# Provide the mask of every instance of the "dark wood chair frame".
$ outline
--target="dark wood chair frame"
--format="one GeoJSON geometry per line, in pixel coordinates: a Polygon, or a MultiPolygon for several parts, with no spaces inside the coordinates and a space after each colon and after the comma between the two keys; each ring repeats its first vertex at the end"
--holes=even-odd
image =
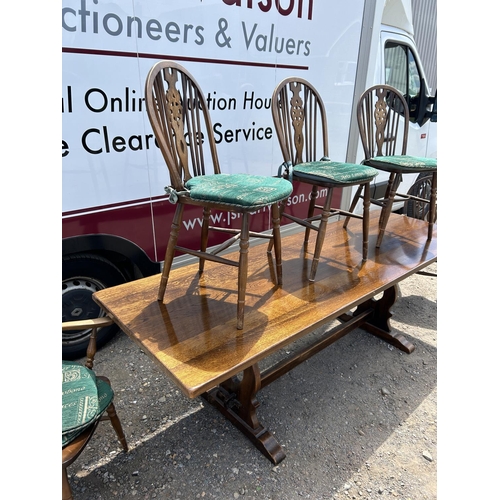
{"type": "MultiPolygon", "coordinates": [[[[100,421],[110,421],[117,435],[124,452],[128,452],[128,445],[118,416],[112,401],[108,406],[105,413],[99,419],[94,422],[84,431],[62,449],[62,500],[71,500],[73,497],[67,474],[67,469],[80,455],[92,437],[100,421]]],[[[100,328],[112,325],[113,321],[108,317],[102,317],[89,320],[71,321],[62,323],[62,331],[92,329],[87,352],[87,358],[85,364],[87,368],[92,369],[97,348],[96,342],[98,331],[100,328]]],[[[104,376],[96,376],[100,379],[111,385],[109,379],[104,376]]]]}
{"type": "MultiPolygon", "coordinates": [[[[437,169],[405,167],[388,164],[384,167],[370,163],[371,159],[378,156],[406,155],[410,117],[408,105],[403,95],[396,89],[390,86],[381,84],[370,87],[362,94],[357,104],[357,121],[365,157],[363,163],[390,173],[385,195],[382,199],[370,199],[371,203],[381,207],[381,212],[379,220],[379,231],[375,248],[379,248],[382,242],[388,220],[395,202],[412,200],[420,204],[428,204],[428,240],[432,238],[434,223],[437,217],[437,169]],[[430,195],[429,199],[416,196],[410,193],[399,193],[398,189],[401,183],[403,174],[428,172],[431,177],[430,195]]],[[[352,211],[360,198],[361,192],[359,188],[353,199],[350,209],[352,211]]],[[[344,220],[344,228],[348,227],[349,217],[344,220]]]]}
{"type": "Polygon", "coordinates": [[[250,215],[256,208],[213,202],[201,202],[191,198],[183,183],[195,176],[206,175],[206,167],[204,143],[208,144],[214,175],[221,172],[211,120],[202,90],[191,74],[183,66],[171,61],[162,61],[155,64],[148,74],[145,86],[146,105],[149,118],[160,149],[169,171],[171,183],[169,190],[170,200],[177,203],[165,256],[158,295],[158,301],[163,301],[172,264],[176,251],[199,257],[199,274],[203,273],[205,260],[238,267],[237,329],[243,329],[245,296],[247,282],[249,238],[253,237],[270,239],[273,243],[276,265],[276,283],[282,285],[281,239],[280,230],[280,212],[278,203],[271,204],[272,230],[271,234],[250,231],[250,215]],[[203,220],[201,233],[200,250],[195,250],[179,246],[177,242],[185,205],[195,205],[203,207],[203,220]],[[241,231],[209,225],[210,212],[214,209],[241,214],[241,231]],[[207,253],[209,230],[225,232],[234,235],[207,253]],[[233,261],[217,255],[239,240],[240,249],[239,260],[233,261]],[[204,140],[199,140],[201,132],[204,140]]]}
{"type": "MultiPolygon", "coordinates": [[[[305,79],[297,77],[289,77],[280,82],[273,92],[271,106],[274,124],[285,163],[293,166],[301,163],[319,160],[323,157],[328,157],[328,133],[325,107],[319,92],[305,79]]],[[[281,208],[282,216],[306,228],[303,247],[307,250],[311,230],[316,231],[317,235],[312,263],[309,275],[309,281],[314,282],[324,241],[329,218],[336,216],[348,216],[363,220],[363,235],[362,260],[366,261],[368,249],[370,192],[369,187],[371,179],[364,183],[343,183],[333,182],[326,178],[322,181],[308,179],[297,175],[294,180],[312,185],[307,217],[302,219],[285,212],[286,203],[282,203],[281,208]],[[362,215],[332,207],[333,188],[342,188],[355,185],[359,187],[360,192],[364,189],[364,202],[362,215]],[[317,205],[318,188],[328,188],[324,205],[317,205]],[[319,225],[312,224],[319,220],[319,225]]]]}

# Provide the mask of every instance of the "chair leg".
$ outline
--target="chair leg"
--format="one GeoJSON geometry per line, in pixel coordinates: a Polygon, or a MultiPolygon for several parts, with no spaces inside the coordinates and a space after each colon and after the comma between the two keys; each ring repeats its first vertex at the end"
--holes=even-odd
{"type": "Polygon", "coordinates": [[[280,222],[281,216],[280,209],[278,204],[273,204],[271,208],[273,229],[273,238],[269,241],[273,243],[275,256],[276,266],[276,277],[278,285],[282,285],[282,248],[281,243],[280,222]]]}
{"type": "Polygon", "coordinates": [[[73,498],[72,491],[68,480],[67,471],[66,467],[62,466],[62,500],[72,500],[73,498]]]}
{"type": "MultiPolygon", "coordinates": [[[[360,197],[361,197],[361,192],[363,188],[363,185],[359,185],[356,192],[350,207],[349,212],[353,213],[356,206],[360,197]]],[[[344,221],[343,228],[346,229],[351,216],[347,216],[344,221]]]]}
{"type": "Polygon", "coordinates": [[[175,253],[175,249],[177,242],[184,205],[179,203],[176,208],[172,224],[166,251],[165,256],[164,263],[157,299],[159,301],[163,301],[164,296],[169,276],[170,271],[175,253]]]}
{"type": "MultiPolygon", "coordinates": [[[[201,237],[200,248],[201,252],[206,252],[208,244],[209,222],[211,211],[211,209],[207,207],[204,207],[203,212],[203,217],[201,237]]],[[[200,257],[199,264],[199,269],[200,275],[204,270],[205,259],[200,257]]]]}
{"type": "MultiPolygon", "coordinates": [[[[286,199],[281,201],[278,206],[279,206],[279,224],[281,222],[285,208],[287,205],[289,198],[286,199]]],[[[267,251],[269,253],[271,253],[273,248],[274,242],[274,237],[269,240],[267,251]]],[[[274,225],[274,220],[273,223],[274,225]]]]}
{"type": "Polygon", "coordinates": [[[329,188],[323,208],[321,220],[319,225],[314,254],[309,277],[309,281],[314,282],[316,274],[320,256],[326,233],[328,220],[329,218],[333,192],[333,188],[329,188]]]}
{"type": "Polygon", "coordinates": [[[237,329],[243,329],[244,318],[245,298],[247,280],[248,266],[249,233],[249,213],[243,213],[240,240],[240,250],[238,270],[238,284],[237,319],[237,329]]]}
{"type": "Polygon", "coordinates": [[[121,423],[118,417],[113,403],[110,403],[106,411],[108,415],[112,425],[117,435],[123,449],[126,453],[128,450],[128,446],[122,427],[121,423]]]}
{"type": "Polygon", "coordinates": [[[368,250],[369,226],[370,210],[370,202],[371,204],[370,195],[370,183],[364,184],[363,203],[362,233],[362,260],[363,262],[367,260],[368,250]]]}
{"type": "MultiPolygon", "coordinates": [[[[307,217],[308,219],[314,216],[314,212],[316,203],[316,200],[318,196],[318,188],[315,184],[312,188],[311,192],[311,196],[307,217]]],[[[310,233],[311,229],[308,227],[306,227],[304,238],[304,247],[306,251],[307,249],[307,245],[309,241],[310,233]]]]}
{"type": "Polygon", "coordinates": [[[433,231],[434,221],[436,217],[436,213],[437,187],[437,171],[432,174],[430,202],[429,211],[428,218],[429,216],[428,227],[428,240],[431,240],[433,231]]]}
{"type": "Polygon", "coordinates": [[[384,194],[383,202],[381,211],[381,215],[379,219],[379,228],[380,228],[382,217],[385,205],[387,201],[390,197],[390,195],[396,174],[391,174],[389,177],[388,182],[385,193],[384,194]]]}
{"type": "Polygon", "coordinates": [[[397,188],[399,184],[398,179],[398,174],[392,172],[389,178],[388,185],[386,192],[386,196],[379,220],[379,232],[376,244],[376,248],[380,247],[391,212],[395,197],[397,188]]]}

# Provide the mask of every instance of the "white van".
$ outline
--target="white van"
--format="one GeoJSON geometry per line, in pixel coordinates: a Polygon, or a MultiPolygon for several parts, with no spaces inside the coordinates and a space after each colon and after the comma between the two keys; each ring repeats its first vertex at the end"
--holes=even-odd
{"type": "MultiPolygon", "coordinates": [[[[169,184],[168,172],[151,130],[143,102],[144,81],[151,66],[160,59],[174,59],[186,67],[201,85],[210,108],[222,170],[227,173],[245,172],[275,176],[282,159],[272,120],[269,100],[276,85],[284,78],[295,74],[308,79],[319,91],[327,105],[331,158],[338,161],[361,162],[362,155],[354,112],[358,96],[372,84],[384,82],[395,86],[407,96],[413,114],[408,154],[437,157],[435,123],[430,120],[433,102],[414,40],[410,0],[367,1],[363,0],[194,0],[173,1],[153,0],[62,0],[62,154],[63,232],[62,297],[63,321],[99,316],[100,310],[91,298],[94,291],[160,271],[175,205],[169,204],[163,188],[169,184]]],[[[63,333],[63,358],[83,356],[90,332],[77,331],[63,333]]],[[[180,235],[183,247],[192,244],[191,229],[199,223],[200,214],[193,210],[180,235]]],[[[297,210],[307,210],[307,189],[297,184],[291,200],[297,210]]],[[[347,208],[353,195],[348,189],[338,193],[336,203],[347,208]]],[[[271,229],[267,214],[256,219],[256,232],[271,229]]],[[[116,328],[101,333],[99,346],[110,339],[116,328]]],[[[384,173],[379,174],[374,190],[384,185],[384,173]]],[[[410,179],[402,189],[409,188],[415,179],[410,179]]]]}

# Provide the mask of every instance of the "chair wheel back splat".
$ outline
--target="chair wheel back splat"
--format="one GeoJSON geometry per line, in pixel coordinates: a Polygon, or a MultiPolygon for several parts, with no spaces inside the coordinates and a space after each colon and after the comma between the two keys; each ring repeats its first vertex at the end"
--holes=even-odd
{"type": "Polygon", "coordinates": [[[203,273],[206,260],[238,267],[238,277],[236,327],[242,330],[244,321],[245,294],[247,281],[249,236],[271,239],[275,248],[276,280],[278,285],[282,285],[282,275],[279,203],[288,197],[292,189],[290,182],[280,178],[243,174],[221,174],[211,120],[202,90],[189,72],[179,64],[171,61],[162,61],[155,64],[148,74],[145,87],[146,107],[151,124],[170,175],[170,184],[166,189],[172,203],[177,204],[168,241],[157,300],[163,301],[174,256],[176,251],[199,257],[199,272],[203,273]],[[192,249],[177,245],[185,205],[197,205],[203,210],[199,249],[192,249]],[[250,231],[250,214],[265,207],[271,207],[272,234],[250,231]],[[241,229],[209,225],[211,210],[241,213],[241,229]],[[209,234],[211,230],[227,233],[228,239],[211,251],[207,251],[209,234]],[[239,258],[237,262],[217,255],[239,240],[239,258]]]}
{"type": "MultiPolygon", "coordinates": [[[[407,101],[398,90],[390,86],[380,84],[367,89],[360,97],[357,107],[357,118],[359,131],[365,155],[364,164],[389,173],[389,179],[385,194],[382,199],[370,199],[371,203],[382,207],[379,222],[379,231],[376,244],[377,249],[381,245],[389,217],[395,202],[413,200],[419,203],[429,203],[428,228],[428,240],[432,239],[433,226],[436,219],[437,193],[437,160],[432,158],[415,157],[407,154],[408,133],[410,122],[410,115],[407,101]],[[425,199],[409,193],[399,193],[398,189],[402,180],[403,174],[419,174],[424,172],[428,173],[431,177],[430,199],[425,199]]],[[[353,199],[351,211],[362,195],[359,188],[353,199]]],[[[349,221],[348,217],[343,224],[345,229],[349,221]]]]}
{"type": "Polygon", "coordinates": [[[284,211],[286,204],[282,204],[282,215],[305,228],[304,246],[306,251],[311,230],[317,232],[314,254],[309,273],[309,280],[314,281],[326,233],[327,223],[330,217],[339,215],[355,217],[363,220],[362,260],[366,261],[368,248],[369,208],[369,184],[378,172],[371,167],[333,161],[328,158],[328,133],[325,107],[322,99],[317,90],[307,80],[297,77],[289,77],[278,84],[273,93],[271,106],[273,119],[284,160],[286,178],[311,185],[310,202],[306,218],[300,218],[284,211]],[[362,215],[331,207],[334,188],[343,188],[348,186],[359,186],[365,193],[365,202],[362,215]],[[317,204],[318,188],[327,188],[327,194],[323,205],[317,204]]]}

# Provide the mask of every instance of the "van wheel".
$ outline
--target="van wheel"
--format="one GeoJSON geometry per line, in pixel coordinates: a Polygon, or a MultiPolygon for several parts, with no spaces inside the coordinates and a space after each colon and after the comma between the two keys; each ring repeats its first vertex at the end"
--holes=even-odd
{"type": "MultiPolygon", "coordinates": [[[[416,196],[425,199],[430,200],[432,180],[432,175],[425,173],[421,173],[415,182],[408,191],[408,194],[416,196]]],[[[408,200],[405,205],[405,212],[407,216],[422,220],[428,220],[429,204],[413,200],[408,200]]],[[[437,209],[436,212],[434,223],[437,219],[437,209]]]]}
{"type": "MultiPolygon", "coordinates": [[[[99,290],[126,282],[125,278],[121,272],[113,263],[99,256],[88,254],[82,254],[63,258],[62,273],[62,322],[68,321],[97,318],[104,315],[103,310],[92,300],[92,294],[99,290]]],[[[91,329],[66,331],[62,333],[62,359],[71,360],[85,356],[90,336],[91,329]]],[[[119,330],[118,325],[112,325],[99,331],[97,342],[97,348],[103,347],[119,330]]]]}

